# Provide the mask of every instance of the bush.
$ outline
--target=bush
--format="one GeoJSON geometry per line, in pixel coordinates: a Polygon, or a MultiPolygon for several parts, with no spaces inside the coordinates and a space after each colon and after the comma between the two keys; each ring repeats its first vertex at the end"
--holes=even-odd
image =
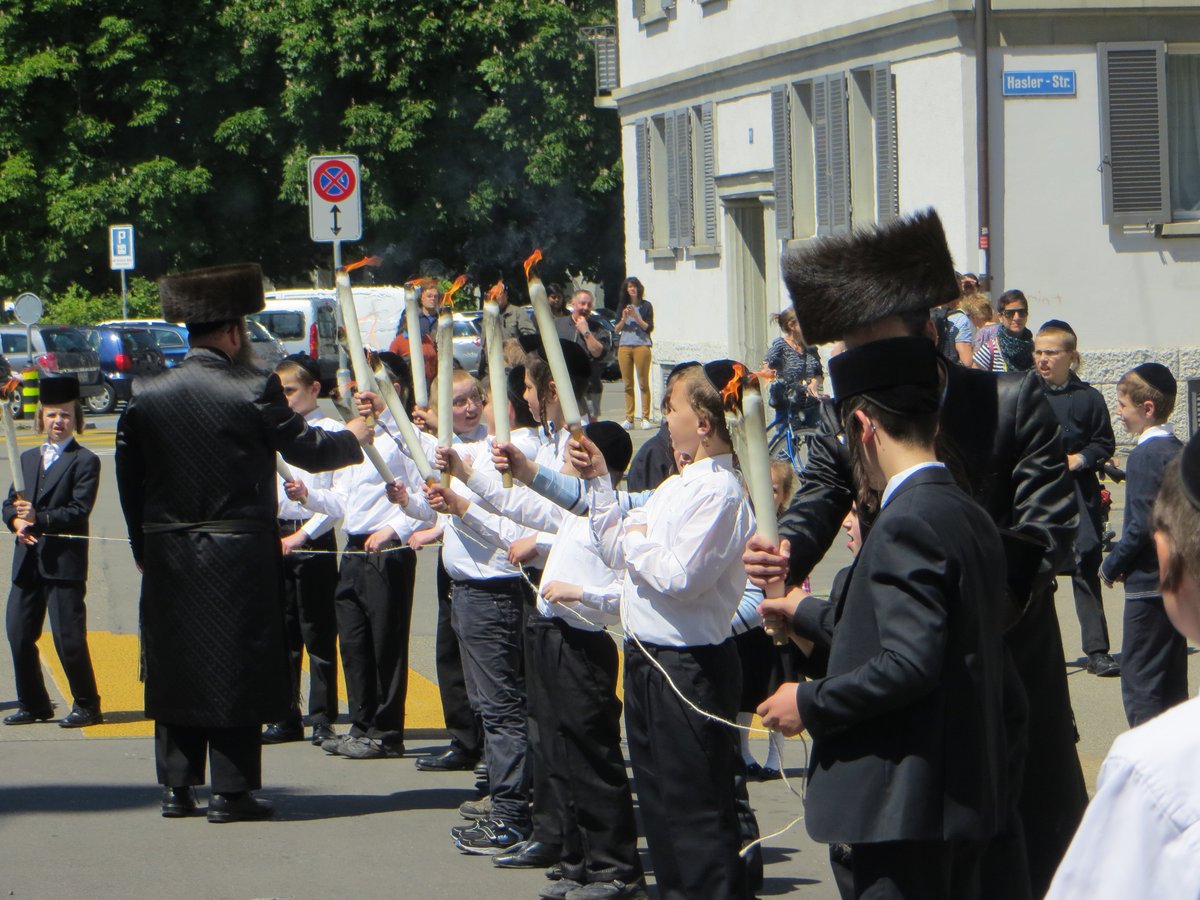
{"type": "MultiPolygon", "coordinates": [[[[122,318],[122,306],[120,292],[114,289],[100,294],[93,294],[74,282],[61,294],[45,299],[45,312],[42,320],[47,323],[81,326],[122,318]]],[[[134,277],[128,284],[128,318],[161,318],[161,311],[158,288],[155,282],[145,278],[134,277]]]]}

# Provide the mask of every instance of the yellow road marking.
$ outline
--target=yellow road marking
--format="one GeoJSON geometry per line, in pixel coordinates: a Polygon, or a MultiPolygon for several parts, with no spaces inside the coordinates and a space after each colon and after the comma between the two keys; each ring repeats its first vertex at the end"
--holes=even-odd
{"type": "MultiPolygon", "coordinates": [[[[149,736],[153,735],[153,723],[144,717],[144,688],[139,679],[139,651],[137,635],[90,631],[88,637],[89,648],[106,720],[104,724],[82,729],[86,737],[116,737],[149,736]]],[[[410,668],[406,704],[406,729],[443,729],[445,725],[437,685],[410,668]]],[[[64,671],[53,646],[52,636],[47,628],[38,642],[42,660],[69,709],[70,691],[64,671]]],[[[339,673],[339,704],[344,710],[346,701],[343,683],[339,673]]],[[[302,666],[307,673],[307,655],[302,666]]],[[[302,684],[307,689],[307,677],[302,684]]]]}

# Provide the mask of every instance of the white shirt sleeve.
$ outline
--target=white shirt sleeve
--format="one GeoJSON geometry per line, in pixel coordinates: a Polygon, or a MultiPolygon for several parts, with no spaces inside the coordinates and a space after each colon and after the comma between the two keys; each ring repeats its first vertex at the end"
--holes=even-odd
{"type": "Polygon", "coordinates": [[[303,507],[311,512],[325,514],[331,519],[341,519],[345,513],[351,468],[345,468],[335,471],[330,488],[310,488],[303,507]]]}
{"type": "Polygon", "coordinates": [[[485,505],[494,512],[528,528],[543,532],[556,533],[565,514],[563,509],[525,487],[516,485],[512,488],[505,489],[495,472],[477,469],[473,470],[467,481],[467,486],[479,496],[485,505]]]}

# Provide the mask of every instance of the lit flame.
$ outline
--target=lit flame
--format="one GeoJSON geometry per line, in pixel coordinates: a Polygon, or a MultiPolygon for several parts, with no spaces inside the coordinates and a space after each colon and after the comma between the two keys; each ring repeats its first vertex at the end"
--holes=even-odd
{"type": "Polygon", "coordinates": [[[376,256],[368,256],[356,262],[343,266],[342,271],[348,273],[356,269],[366,266],[378,266],[382,261],[382,257],[376,256]]]}
{"type": "Polygon", "coordinates": [[[450,287],[443,296],[442,301],[442,307],[445,309],[453,309],[453,296],[467,284],[467,276],[464,274],[458,276],[450,287]]]}
{"type": "Polygon", "coordinates": [[[498,296],[504,291],[505,287],[503,280],[499,280],[488,292],[486,298],[487,301],[493,301],[497,300],[498,296]]]}
{"type": "Polygon", "coordinates": [[[722,402],[725,409],[731,411],[740,411],[742,398],[743,380],[747,374],[747,369],[740,363],[735,362],[733,366],[733,374],[731,378],[721,391],[722,402]]]}
{"type": "Polygon", "coordinates": [[[533,253],[524,261],[524,269],[527,280],[530,278],[532,268],[540,262],[543,257],[541,249],[535,249],[533,253]]]}

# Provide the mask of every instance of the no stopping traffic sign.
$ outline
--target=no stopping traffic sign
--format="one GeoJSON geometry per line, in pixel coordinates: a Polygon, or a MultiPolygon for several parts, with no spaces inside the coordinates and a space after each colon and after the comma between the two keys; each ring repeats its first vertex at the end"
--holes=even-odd
{"type": "Polygon", "coordinates": [[[359,162],[356,156],[315,156],[308,159],[308,175],[310,227],[310,236],[315,242],[354,241],[360,240],[362,235],[361,197],[359,189],[359,162]]]}

